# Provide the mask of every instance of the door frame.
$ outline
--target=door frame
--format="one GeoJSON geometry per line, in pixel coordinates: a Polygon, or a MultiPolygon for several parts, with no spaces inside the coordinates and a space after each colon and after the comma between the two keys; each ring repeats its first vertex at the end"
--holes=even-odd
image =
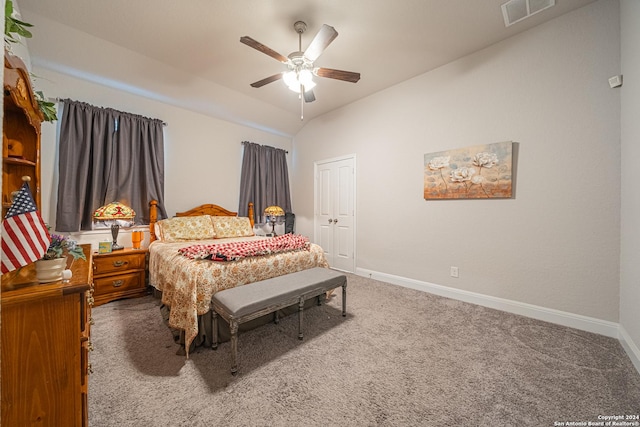
{"type": "Polygon", "coordinates": [[[314,214],[313,228],[314,238],[314,242],[318,242],[317,230],[318,228],[318,206],[317,202],[318,194],[318,166],[323,164],[346,160],[352,160],[353,170],[353,186],[352,190],[353,202],[353,243],[353,271],[349,271],[354,274],[356,270],[357,250],[357,186],[357,168],[356,153],[314,161],[314,206],[313,210],[314,214]]]}

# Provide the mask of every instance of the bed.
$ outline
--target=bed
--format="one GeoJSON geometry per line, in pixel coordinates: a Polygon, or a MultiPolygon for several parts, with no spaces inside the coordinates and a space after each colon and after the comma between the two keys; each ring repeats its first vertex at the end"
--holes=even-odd
{"type": "MultiPolygon", "coordinates": [[[[290,250],[258,256],[248,256],[237,260],[220,262],[207,259],[191,259],[181,253],[198,246],[218,245],[224,243],[266,241],[269,237],[254,235],[253,204],[249,204],[249,217],[238,217],[236,212],[230,211],[214,204],[205,204],[184,212],[177,213],[174,218],[157,221],[157,204],[152,200],[150,209],[149,283],[161,296],[163,306],[167,308],[166,319],[170,328],[181,332],[180,342],[184,347],[186,355],[197,346],[211,344],[210,303],[212,295],[218,291],[315,267],[329,267],[323,251],[319,245],[308,243],[304,249],[290,250]]],[[[228,336],[227,324],[221,324],[218,334],[224,338],[228,336]]],[[[256,327],[250,324],[246,328],[256,327]]]]}

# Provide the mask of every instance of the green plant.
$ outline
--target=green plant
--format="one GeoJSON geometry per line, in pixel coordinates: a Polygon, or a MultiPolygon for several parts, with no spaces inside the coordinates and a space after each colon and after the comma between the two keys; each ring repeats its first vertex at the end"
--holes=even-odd
{"type": "Polygon", "coordinates": [[[45,121],[52,122],[57,120],[57,113],[54,102],[47,101],[42,91],[36,91],[36,100],[43,115],[45,121]]]}
{"type": "Polygon", "coordinates": [[[20,39],[14,35],[17,35],[26,38],[31,38],[32,36],[31,32],[26,29],[34,25],[19,20],[13,16],[14,10],[12,0],[7,0],[5,4],[5,25],[4,34],[6,43],[18,43],[20,39]]]}
{"type": "MultiPolygon", "coordinates": [[[[4,34],[5,44],[16,43],[20,42],[19,36],[26,38],[31,38],[32,34],[27,28],[33,27],[32,24],[19,20],[13,16],[14,10],[12,0],[6,0],[5,7],[5,25],[4,34]]],[[[40,109],[43,114],[45,121],[52,122],[57,120],[57,114],[55,104],[46,100],[46,98],[40,90],[36,94],[36,100],[40,109]]]]}

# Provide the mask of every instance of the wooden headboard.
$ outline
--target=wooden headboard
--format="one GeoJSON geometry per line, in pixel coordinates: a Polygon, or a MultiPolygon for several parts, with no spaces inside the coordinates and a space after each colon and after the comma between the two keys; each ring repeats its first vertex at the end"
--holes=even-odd
{"type": "MultiPolygon", "coordinates": [[[[237,216],[237,212],[230,211],[214,204],[204,204],[183,212],[177,212],[175,216],[177,217],[206,215],[219,216],[237,216]]],[[[155,228],[155,224],[157,221],[157,201],[153,199],[150,203],[150,222],[149,226],[150,232],[150,242],[156,241],[155,228]]],[[[248,207],[248,215],[252,228],[255,222],[254,215],[254,206],[252,202],[249,202],[248,207]]]]}

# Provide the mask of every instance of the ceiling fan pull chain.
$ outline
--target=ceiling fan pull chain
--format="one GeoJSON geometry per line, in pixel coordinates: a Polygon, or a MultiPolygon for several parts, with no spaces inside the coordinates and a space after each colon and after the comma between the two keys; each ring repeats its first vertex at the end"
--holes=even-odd
{"type": "Polygon", "coordinates": [[[303,121],[304,117],[303,111],[304,109],[304,98],[303,93],[304,89],[302,85],[300,85],[300,94],[299,94],[301,109],[301,121],[303,121]]]}

